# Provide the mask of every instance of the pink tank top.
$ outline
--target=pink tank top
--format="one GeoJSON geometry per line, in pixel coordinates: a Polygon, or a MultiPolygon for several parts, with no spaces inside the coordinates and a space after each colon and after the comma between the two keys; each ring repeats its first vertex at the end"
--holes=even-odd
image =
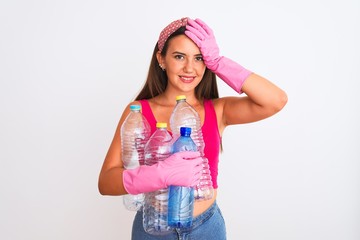
{"type": "MultiPolygon", "coordinates": [[[[205,155],[208,159],[210,168],[213,185],[213,188],[216,189],[218,188],[217,180],[218,172],[218,167],[220,147],[221,137],[218,128],[216,114],[212,101],[213,100],[206,99],[204,102],[205,117],[203,127],[202,125],[203,138],[205,143],[205,147],[204,151],[205,155]]],[[[154,115],[147,100],[140,100],[142,107],[142,112],[148,121],[151,127],[151,134],[156,130],[156,120],[154,115]]]]}

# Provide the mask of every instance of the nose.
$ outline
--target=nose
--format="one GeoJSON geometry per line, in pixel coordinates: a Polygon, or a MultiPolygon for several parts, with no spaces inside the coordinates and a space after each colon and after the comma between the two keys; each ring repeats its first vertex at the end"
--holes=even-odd
{"type": "Polygon", "coordinates": [[[184,66],[183,68],[184,72],[188,73],[193,71],[194,68],[193,63],[191,60],[187,60],[184,62],[184,66]]]}

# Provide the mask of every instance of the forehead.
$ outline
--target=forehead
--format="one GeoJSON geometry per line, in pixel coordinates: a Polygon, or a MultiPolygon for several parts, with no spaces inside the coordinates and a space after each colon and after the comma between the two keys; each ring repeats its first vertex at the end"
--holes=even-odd
{"type": "Polygon", "coordinates": [[[193,54],[200,54],[200,51],[196,44],[189,38],[185,35],[179,35],[169,40],[168,47],[168,53],[171,53],[176,51],[184,53],[193,54]]]}

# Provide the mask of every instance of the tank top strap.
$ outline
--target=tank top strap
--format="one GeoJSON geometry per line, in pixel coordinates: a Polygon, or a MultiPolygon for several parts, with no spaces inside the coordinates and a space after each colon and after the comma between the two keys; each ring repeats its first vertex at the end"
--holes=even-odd
{"type": "Polygon", "coordinates": [[[204,101],[205,117],[204,124],[202,128],[204,143],[205,141],[205,147],[204,152],[206,157],[208,158],[213,185],[214,188],[218,188],[217,178],[218,174],[218,166],[220,149],[221,139],[220,134],[217,123],[217,119],[215,109],[213,103],[211,99],[205,99],[204,101]]]}
{"type": "Polygon", "coordinates": [[[217,120],[215,109],[213,105],[213,103],[211,99],[206,99],[204,100],[204,104],[205,116],[203,129],[204,127],[206,130],[211,129],[216,130],[217,134],[217,137],[220,137],[220,134],[218,129],[217,120]]]}
{"type": "Polygon", "coordinates": [[[144,99],[143,100],[139,100],[140,104],[141,102],[142,109],[142,113],[145,117],[149,123],[151,127],[151,134],[155,132],[156,128],[156,120],[154,115],[150,107],[148,100],[144,99]]]}

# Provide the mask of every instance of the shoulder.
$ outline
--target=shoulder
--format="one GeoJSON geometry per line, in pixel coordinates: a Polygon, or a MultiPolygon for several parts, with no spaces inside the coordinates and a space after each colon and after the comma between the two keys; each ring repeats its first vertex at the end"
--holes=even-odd
{"type": "Polygon", "coordinates": [[[215,99],[212,100],[215,108],[218,109],[224,109],[226,106],[235,102],[243,101],[245,98],[242,96],[226,96],[228,97],[223,97],[215,99]]]}
{"type": "Polygon", "coordinates": [[[222,132],[228,124],[227,123],[227,118],[235,112],[234,109],[238,109],[238,106],[240,102],[240,106],[245,98],[241,96],[227,96],[225,97],[218,98],[212,100],[217,117],[218,124],[220,132],[222,132]]]}
{"type": "Polygon", "coordinates": [[[141,107],[141,99],[140,101],[136,100],[136,101],[129,102],[126,106],[124,110],[124,112],[129,111],[130,111],[130,106],[133,105],[140,105],[141,107]]]}
{"type": "Polygon", "coordinates": [[[220,113],[222,113],[224,107],[226,103],[228,97],[222,97],[220,98],[213,99],[210,101],[212,101],[214,108],[217,114],[220,113]]]}
{"type": "Polygon", "coordinates": [[[123,111],[121,119],[127,118],[126,117],[130,112],[130,106],[133,105],[140,105],[141,107],[141,102],[139,101],[131,101],[133,102],[129,102],[123,110],[123,111]]]}

